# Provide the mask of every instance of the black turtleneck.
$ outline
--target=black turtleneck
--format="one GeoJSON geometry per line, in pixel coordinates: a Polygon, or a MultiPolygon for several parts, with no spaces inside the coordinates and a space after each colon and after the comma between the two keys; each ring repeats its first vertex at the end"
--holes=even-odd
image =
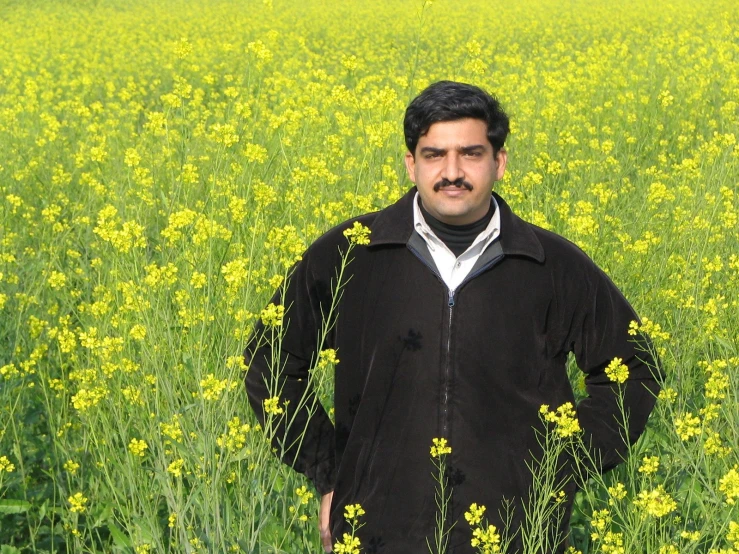
{"type": "Polygon", "coordinates": [[[494,214],[495,206],[491,196],[490,206],[486,215],[478,221],[469,224],[461,225],[451,225],[442,222],[430,215],[424,207],[419,195],[418,200],[419,207],[424,218],[427,224],[441,241],[458,257],[468,248],[479,234],[486,229],[494,214]]]}

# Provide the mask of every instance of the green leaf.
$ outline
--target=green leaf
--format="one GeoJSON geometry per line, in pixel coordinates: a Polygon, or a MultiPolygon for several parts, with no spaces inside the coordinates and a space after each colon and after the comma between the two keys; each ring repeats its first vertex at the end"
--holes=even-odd
{"type": "Polygon", "coordinates": [[[32,507],[31,503],[23,500],[9,499],[0,500],[0,513],[9,514],[16,514],[25,512],[32,507]]]}
{"type": "Polygon", "coordinates": [[[20,554],[21,552],[18,548],[8,545],[3,545],[1,546],[0,547],[0,554],[20,554]]]}
{"type": "Polygon", "coordinates": [[[90,528],[94,529],[100,526],[111,518],[113,511],[112,505],[107,504],[100,508],[97,512],[94,522],[90,528]]]}
{"type": "Polygon", "coordinates": [[[116,546],[124,548],[130,548],[132,545],[131,541],[114,523],[109,521],[107,524],[107,527],[116,546]]]}

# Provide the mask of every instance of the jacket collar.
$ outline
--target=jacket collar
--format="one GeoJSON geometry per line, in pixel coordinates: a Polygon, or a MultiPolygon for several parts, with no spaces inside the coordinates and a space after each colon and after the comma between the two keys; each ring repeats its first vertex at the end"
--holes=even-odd
{"type": "MultiPolygon", "coordinates": [[[[369,226],[371,231],[369,247],[391,244],[407,244],[414,232],[413,221],[413,200],[417,191],[416,187],[412,187],[400,200],[379,212],[374,220],[369,226]]],[[[494,192],[493,194],[500,210],[501,229],[500,240],[504,255],[517,256],[525,256],[542,263],[545,259],[544,250],[531,225],[514,214],[506,202],[494,192]]]]}

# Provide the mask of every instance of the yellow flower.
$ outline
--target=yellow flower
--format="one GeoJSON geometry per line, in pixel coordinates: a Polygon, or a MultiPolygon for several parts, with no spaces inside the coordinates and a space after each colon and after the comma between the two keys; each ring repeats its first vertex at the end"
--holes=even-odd
{"type": "Polygon", "coordinates": [[[264,400],[264,410],[266,414],[278,415],[284,413],[283,408],[279,406],[279,402],[280,398],[277,396],[264,400]]]}
{"type": "Polygon", "coordinates": [[[627,492],[624,484],[619,482],[615,485],[607,489],[610,497],[609,500],[609,505],[614,505],[616,501],[621,500],[626,496],[627,492]]]}
{"type": "Polygon", "coordinates": [[[430,451],[431,456],[435,458],[440,458],[441,456],[451,454],[452,448],[448,444],[446,438],[432,438],[432,445],[430,451]]]}
{"type": "Polygon", "coordinates": [[[175,460],[168,465],[167,471],[175,477],[182,477],[182,472],[184,465],[184,459],[180,458],[175,460]]]}
{"type": "Polygon", "coordinates": [[[86,506],[89,500],[80,492],[78,492],[68,498],[68,501],[71,506],[70,510],[75,513],[83,513],[87,510],[86,506]]]}
{"type": "Polygon", "coordinates": [[[484,554],[492,554],[501,552],[500,542],[501,538],[495,526],[490,523],[487,528],[479,527],[473,530],[471,542],[472,546],[484,554]]]}
{"type": "Polygon", "coordinates": [[[351,504],[345,506],[344,517],[347,522],[354,526],[356,526],[360,517],[366,513],[360,504],[351,504]]]}
{"type": "Polygon", "coordinates": [[[69,460],[64,463],[63,468],[68,472],[73,475],[75,475],[80,466],[81,465],[71,460],[69,460]]]}
{"type": "Polygon", "coordinates": [[[686,441],[693,437],[700,435],[700,419],[689,412],[681,416],[674,419],[676,433],[677,433],[681,440],[686,441]]]}
{"type": "Polygon", "coordinates": [[[544,420],[555,424],[555,433],[562,438],[568,438],[582,431],[581,429],[574,406],[569,401],[556,409],[556,411],[550,411],[548,405],[542,405],[540,408],[540,414],[542,414],[544,420]]]}
{"type": "Polygon", "coordinates": [[[474,526],[479,524],[482,520],[482,517],[486,510],[486,507],[483,505],[478,506],[475,502],[470,506],[469,511],[465,512],[464,516],[470,526],[474,526]]]}
{"type": "Polygon", "coordinates": [[[251,429],[250,424],[242,424],[239,417],[236,416],[227,423],[228,431],[217,438],[216,443],[219,447],[234,453],[240,451],[246,445],[247,435],[251,429]]]}
{"type": "MultiPolygon", "coordinates": [[[[306,486],[302,486],[294,490],[299,499],[301,504],[307,504],[314,497],[313,493],[308,490],[306,486]]],[[[358,515],[362,515],[364,512],[362,509],[362,514],[358,515]]],[[[345,514],[346,517],[346,511],[345,514]]],[[[355,505],[358,506],[360,505],[355,505]]]]}
{"type": "Polygon", "coordinates": [[[622,533],[608,531],[603,538],[601,545],[601,551],[605,554],[625,554],[625,550],[623,547],[623,537],[622,533]]]}
{"type": "Polygon", "coordinates": [[[202,395],[205,400],[213,401],[218,400],[223,392],[228,388],[232,389],[236,387],[230,384],[228,379],[218,380],[213,373],[206,375],[206,378],[201,380],[199,384],[202,390],[202,395]]]}
{"type": "Polygon", "coordinates": [[[129,451],[135,456],[143,457],[145,454],[145,452],[148,448],[148,444],[142,439],[132,438],[128,446],[129,451]]]}
{"type": "Polygon", "coordinates": [[[346,229],[343,234],[348,239],[351,244],[362,245],[370,245],[370,239],[369,237],[371,232],[369,228],[355,221],[352,228],[346,229]]]}
{"type": "Polygon", "coordinates": [[[659,457],[655,456],[650,457],[644,456],[642,463],[638,470],[640,472],[648,475],[656,473],[659,467],[659,457]]]}
{"type": "Polygon", "coordinates": [[[207,278],[205,274],[200,272],[194,271],[191,277],[190,282],[191,286],[196,289],[200,289],[204,287],[207,281],[207,278]]]}
{"type": "Polygon", "coordinates": [[[644,511],[644,513],[658,518],[666,515],[677,509],[677,504],[664,489],[660,484],[658,487],[650,491],[641,491],[634,501],[634,505],[638,508],[644,511]]]}
{"type": "Polygon", "coordinates": [[[629,368],[623,363],[623,359],[616,357],[608,364],[605,370],[606,375],[611,381],[622,384],[628,379],[629,373],[629,368]]]}
{"type": "Polygon", "coordinates": [[[0,458],[0,473],[4,472],[9,473],[14,471],[15,467],[5,455],[0,458]]]}
{"type": "Polygon", "coordinates": [[[676,400],[677,396],[677,391],[670,387],[666,387],[659,391],[658,398],[662,402],[672,403],[676,400]]]}
{"type": "Polygon", "coordinates": [[[270,303],[266,308],[262,310],[260,317],[265,326],[270,327],[277,327],[282,326],[285,311],[284,306],[270,303]]]}
{"type": "Polygon", "coordinates": [[[739,499],[739,473],[737,470],[739,469],[739,465],[735,465],[719,480],[719,490],[725,495],[727,504],[734,505],[738,497],[739,499]]]}
{"type": "Polygon", "coordinates": [[[60,290],[65,286],[67,279],[65,274],[57,271],[52,271],[49,275],[47,281],[50,287],[55,290],[60,290]]]}
{"type": "Polygon", "coordinates": [[[729,530],[727,536],[727,540],[732,543],[735,549],[739,548],[739,523],[730,520],[729,525],[729,530]]]}
{"type": "Polygon", "coordinates": [[[594,530],[591,534],[591,540],[597,540],[603,537],[612,520],[611,513],[606,509],[594,511],[591,520],[591,526],[594,530]]]}
{"type": "Polygon", "coordinates": [[[360,554],[360,549],[361,543],[358,538],[347,533],[343,533],[343,538],[341,542],[335,542],[333,549],[334,553],[339,554],[360,554]]]}
{"type": "Polygon", "coordinates": [[[147,331],[145,326],[141,324],[136,324],[130,329],[129,334],[130,337],[135,340],[142,341],[146,336],[147,331]]]}

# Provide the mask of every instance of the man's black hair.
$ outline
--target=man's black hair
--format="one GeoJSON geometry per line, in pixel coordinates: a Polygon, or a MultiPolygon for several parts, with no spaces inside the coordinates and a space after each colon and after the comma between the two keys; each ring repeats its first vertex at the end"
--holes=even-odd
{"type": "Polygon", "coordinates": [[[478,87],[469,84],[450,81],[440,81],[430,85],[419,94],[407,107],[404,120],[404,131],[406,146],[413,156],[420,137],[426,134],[433,123],[444,121],[452,121],[468,118],[483,120],[487,125],[487,136],[495,154],[503,147],[510,130],[508,117],[501,107],[497,99],[478,87]]]}

